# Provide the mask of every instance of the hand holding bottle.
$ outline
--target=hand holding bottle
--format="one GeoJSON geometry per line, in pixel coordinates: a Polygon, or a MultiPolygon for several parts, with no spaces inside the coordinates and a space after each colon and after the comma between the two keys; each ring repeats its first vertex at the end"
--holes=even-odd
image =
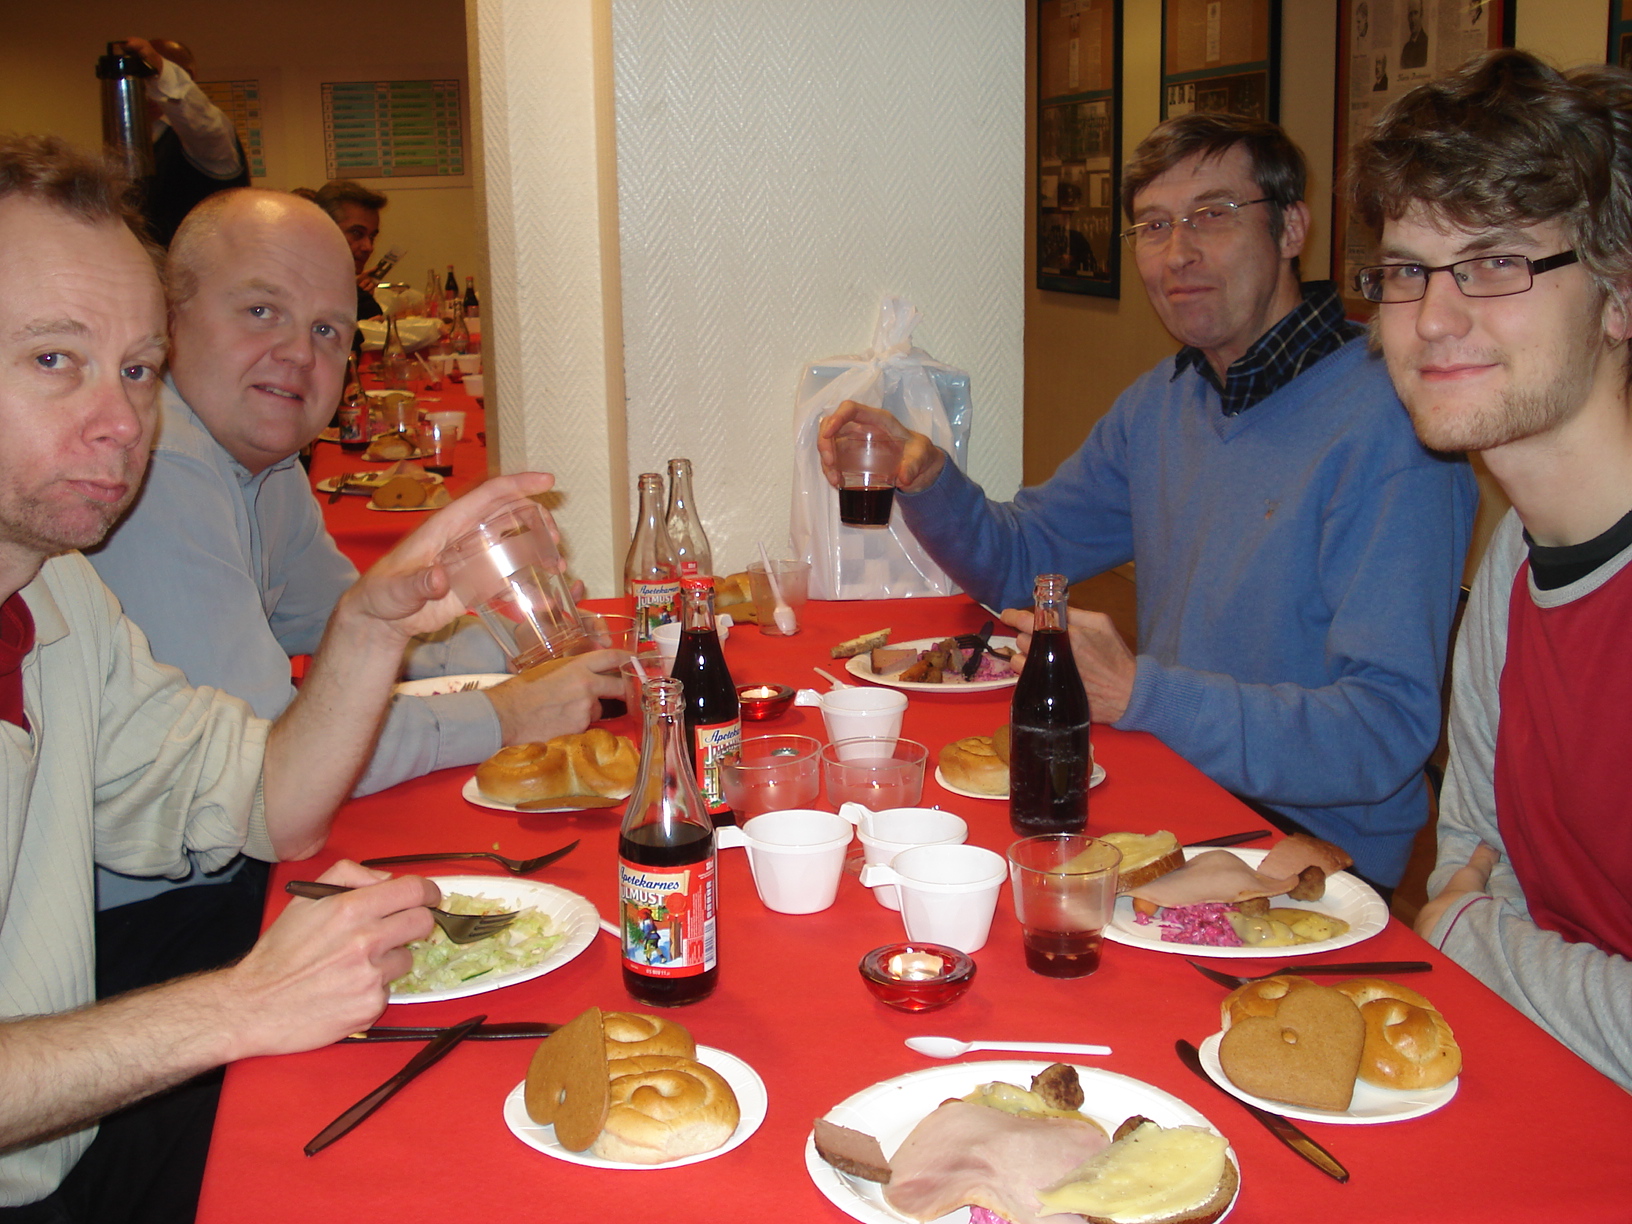
{"type": "MultiPolygon", "coordinates": [[[[1073,658],[1089,699],[1092,721],[1107,724],[1115,723],[1124,715],[1130,701],[1137,670],[1137,658],[1106,614],[1072,607],[1068,612],[1067,624],[1073,658]]],[[[1001,615],[1002,621],[1018,630],[1016,666],[1021,670],[1030,647],[1033,613],[1025,609],[1007,609],[1001,615]]]]}

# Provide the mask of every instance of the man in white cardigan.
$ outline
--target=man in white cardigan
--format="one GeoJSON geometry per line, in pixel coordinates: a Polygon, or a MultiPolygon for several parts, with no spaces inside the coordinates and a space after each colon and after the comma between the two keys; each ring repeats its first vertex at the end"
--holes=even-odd
{"type": "Polygon", "coordinates": [[[413,876],[394,879],[342,862],[323,876],[358,890],[323,902],[295,901],[244,959],[229,967],[94,1004],[92,867],[158,874],[183,870],[189,855],[224,862],[241,849],[265,859],[313,856],[367,757],[408,639],[457,615],[434,559],[442,546],[499,502],[547,490],[549,476],[501,477],[429,520],[343,597],[301,695],[274,724],[255,718],[239,700],[212,689],[188,689],[181,673],[152,661],[143,638],[76,550],[97,543],[135,495],[149,454],[165,347],[164,302],[158,276],[123,207],[120,184],[98,163],[49,138],[0,139],[0,427],[7,441],[0,470],[0,1080],[0,1219],[103,1219],[91,1187],[74,1180],[102,1115],[236,1058],[313,1049],[368,1023],[383,1009],[388,983],[410,965],[404,944],[429,933],[436,888],[413,876]]]}

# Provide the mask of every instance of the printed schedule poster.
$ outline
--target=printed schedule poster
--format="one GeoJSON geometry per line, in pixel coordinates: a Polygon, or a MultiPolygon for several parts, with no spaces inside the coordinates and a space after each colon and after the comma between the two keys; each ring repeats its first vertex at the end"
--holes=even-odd
{"type": "Polygon", "coordinates": [[[328,82],[322,84],[322,105],[328,178],[388,178],[462,176],[465,172],[459,80],[328,82]]]}
{"type": "Polygon", "coordinates": [[[267,177],[263,140],[260,81],[256,80],[198,82],[199,88],[233,123],[247,160],[249,173],[253,179],[267,177]]]}

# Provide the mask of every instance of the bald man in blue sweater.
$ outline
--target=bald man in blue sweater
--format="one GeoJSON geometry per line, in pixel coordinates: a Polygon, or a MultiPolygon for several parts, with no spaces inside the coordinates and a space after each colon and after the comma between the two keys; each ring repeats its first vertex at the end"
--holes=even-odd
{"type": "Polygon", "coordinates": [[[1398,882],[1428,807],[1423,767],[1439,736],[1445,655],[1478,494],[1466,462],[1423,449],[1387,378],[1330,282],[1300,284],[1296,267],[1309,227],[1303,156],[1277,126],[1237,117],[1194,113],[1162,124],[1142,143],[1124,173],[1123,206],[1135,223],[1124,233],[1159,318],[1183,348],[1129,388],[1049,481],[996,504],[933,444],[876,409],[846,404],[824,423],[820,441],[831,479],[832,439],[851,421],[885,423],[905,441],[898,505],[917,538],[959,584],[1024,630],[1036,574],[1059,571],[1075,582],[1133,559],[1138,567],[1138,653],[1128,647],[1102,613],[1072,610],[1072,644],[1096,722],[1153,733],[1219,783],[1280,819],[1344,846],[1361,874],[1386,891],[1398,882]]]}

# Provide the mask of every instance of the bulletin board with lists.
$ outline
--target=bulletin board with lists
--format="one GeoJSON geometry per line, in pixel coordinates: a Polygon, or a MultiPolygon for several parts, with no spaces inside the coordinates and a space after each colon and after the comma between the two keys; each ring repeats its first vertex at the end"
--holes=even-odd
{"type": "Polygon", "coordinates": [[[321,87],[327,177],[335,179],[454,177],[466,174],[465,139],[460,81],[456,79],[324,82],[321,87]]]}

